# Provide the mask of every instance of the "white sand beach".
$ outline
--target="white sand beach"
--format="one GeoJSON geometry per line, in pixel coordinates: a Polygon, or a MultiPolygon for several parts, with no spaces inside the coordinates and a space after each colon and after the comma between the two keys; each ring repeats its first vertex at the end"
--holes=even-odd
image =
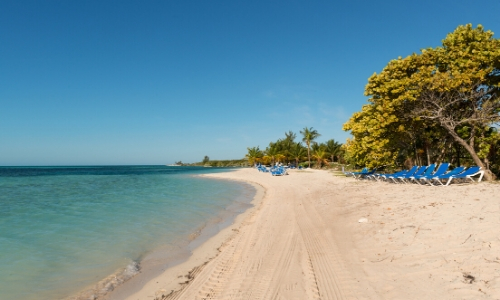
{"type": "Polygon", "coordinates": [[[187,261],[166,270],[160,275],[136,288],[133,293],[126,294],[119,288],[105,299],[367,299],[500,299],[500,184],[484,183],[435,187],[364,181],[358,181],[321,170],[290,171],[288,176],[274,177],[253,169],[240,169],[233,172],[204,175],[216,178],[249,182],[260,187],[254,202],[255,206],[238,217],[235,222],[197,248],[187,261]],[[364,217],[367,222],[359,222],[364,217]]]}

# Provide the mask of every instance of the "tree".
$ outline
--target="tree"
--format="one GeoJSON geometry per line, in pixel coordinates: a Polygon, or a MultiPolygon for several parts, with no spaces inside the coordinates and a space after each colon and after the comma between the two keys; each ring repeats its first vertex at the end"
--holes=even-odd
{"type": "Polygon", "coordinates": [[[286,156],[280,153],[278,153],[275,157],[275,158],[277,161],[279,163],[285,160],[286,158],[286,156]]]}
{"type": "Polygon", "coordinates": [[[277,155],[280,154],[279,147],[280,144],[278,143],[270,142],[269,146],[266,148],[264,157],[268,160],[274,165],[276,160],[277,155]]]}
{"type": "Polygon", "coordinates": [[[313,151],[312,156],[315,160],[316,158],[316,165],[318,169],[322,167],[323,164],[327,164],[328,162],[327,158],[328,154],[325,149],[324,147],[319,147],[313,151]]]}
{"type": "Polygon", "coordinates": [[[318,132],[311,127],[309,128],[305,127],[300,133],[303,135],[303,139],[302,140],[306,143],[307,147],[308,159],[309,169],[310,167],[310,162],[311,158],[310,153],[310,146],[311,142],[315,140],[317,137],[321,136],[318,132]]]}
{"type": "MultiPolygon", "coordinates": [[[[420,54],[416,54],[390,61],[380,74],[370,76],[364,94],[371,97],[368,105],[363,106],[362,111],[354,114],[344,126],[344,130],[350,130],[354,138],[347,141],[346,147],[350,157],[358,163],[362,163],[372,167],[383,164],[390,164],[413,152],[416,160],[425,149],[429,162],[432,151],[431,147],[432,141],[447,141],[449,137],[466,150],[474,162],[481,167],[489,167],[480,155],[482,147],[491,148],[488,135],[498,118],[498,91],[500,79],[500,41],[493,38],[492,31],[485,31],[481,25],[474,28],[469,24],[458,28],[444,39],[442,47],[423,49],[420,54]]],[[[486,178],[491,179],[493,175],[487,172],[486,178]]],[[[436,158],[442,154],[434,150],[436,158]]],[[[458,158],[461,149],[457,148],[458,158]]]]}
{"type": "MultiPolygon", "coordinates": [[[[500,104],[499,97],[495,94],[499,91],[497,87],[489,87],[481,84],[477,84],[472,87],[466,87],[442,92],[430,89],[425,89],[420,95],[418,105],[414,112],[415,116],[425,119],[433,120],[439,123],[453,138],[459,144],[467,150],[476,164],[485,170],[485,165],[479,156],[475,149],[475,142],[478,135],[492,123],[500,121],[500,104]],[[457,131],[460,127],[463,130],[457,131]]],[[[493,179],[492,174],[485,174],[489,180],[493,179]]]]}
{"type": "Polygon", "coordinates": [[[299,142],[300,143],[295,143],[291,149],[291,157],[296,161],[296,165],[298,165],[300,160],[304,158],[305,157],[307,152],[305,147],[299,142]]]}
{"type": "Polygon", "coordinates": [[[204,156],[204,158],[202,162],[204,163],[202,164],[204,164],[208,163],[210,159],[209,158],[208,156],[204,156]]]}
{"type": "Polygon", "coordinates": [[[285,132],[285,140],[289,141],[293,143],[295,141],[296,135],[296,134],[291,131],[289,131],[287,132],[289,133],[285,132]]]}
{"type": "Polygon", "coordinates": [[[325,145],[326,145],[325,149],[326,153],[330,156],[331,160],[331,162],[333,162],[335,157],[337,157],[338,160],[338,156],[340,153],[341,148],[342,144],[337,142],[333,139],[331,139],[327,141],[325,145]]]}
{"type": "Polygon", "coordinates": [[[259,147],[257,146],[258,147],[247,148],[248,152],[246,155],[245,155],[248,160],[250,165],[252,165],[260,161],[260,160],[263,156],[263,154],[259,147]]]}

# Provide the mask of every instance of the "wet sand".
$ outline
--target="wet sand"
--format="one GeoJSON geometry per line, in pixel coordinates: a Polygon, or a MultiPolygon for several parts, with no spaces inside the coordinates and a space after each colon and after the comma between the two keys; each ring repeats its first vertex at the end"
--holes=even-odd
{"type": "Polygon", "coordinates": [[[188,260],[170,268],[137,288],[135,292],[126,295],[111,293],[107,299],[500,299],[500,209],[499,205],[500,185],[487,183],[434,187],[361,181],[337,176],[330,172],[318,170],[290,171],[288,176],[274,177],[253,169],[241,169],[234,172],[204,175],[215,178],[245,181],[262,187],[254,200],[254,207],[239,215],[233,223],[195,249],[188,260]]]}

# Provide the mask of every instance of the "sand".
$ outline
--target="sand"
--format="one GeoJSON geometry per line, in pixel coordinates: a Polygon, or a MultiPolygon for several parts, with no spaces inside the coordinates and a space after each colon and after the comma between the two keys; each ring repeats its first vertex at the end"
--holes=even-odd
{"type": "Polygon", "coordinates": [[[216,178],[245,181],[260,187],[254,202],[254,207],[242,214],[230,225],[196,249],[188,260],[169,269],[128,295],[109,294],[109,299],[355,299],[500,299],[500,184],[486,183],[434,187],[353,180],[323,170],[290,171],[288,176],[275,177],[252,169],[241,169],[233,172],[204,175],[216,178]]]}

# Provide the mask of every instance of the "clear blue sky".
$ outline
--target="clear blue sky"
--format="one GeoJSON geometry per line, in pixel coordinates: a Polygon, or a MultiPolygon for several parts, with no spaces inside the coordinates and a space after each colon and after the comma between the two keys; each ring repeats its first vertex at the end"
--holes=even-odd
{"type": "Polygon", "coordinates": [[[298,133],[304,127],[314,127],[321,135],[320,142],[331,138],[344,143],[349,134],[342,131],[342,124],[367,101],[362,92],[369,76],[380,71],[392,59],[406,56],[423,48],[439,46],[442,39],[459,25],[470,23],[493,30],[500,39],[500,0],[470,1],[463,0],[379,1],[136,1],[31,1],[13,0],[0,2],[0,165],[168,164],[180,160],[187,162],[200,161],[206,154],[212,159],[234,159],[244,157],[247,147],[258,146],[264,148],[290,130],[298,133]]]}

